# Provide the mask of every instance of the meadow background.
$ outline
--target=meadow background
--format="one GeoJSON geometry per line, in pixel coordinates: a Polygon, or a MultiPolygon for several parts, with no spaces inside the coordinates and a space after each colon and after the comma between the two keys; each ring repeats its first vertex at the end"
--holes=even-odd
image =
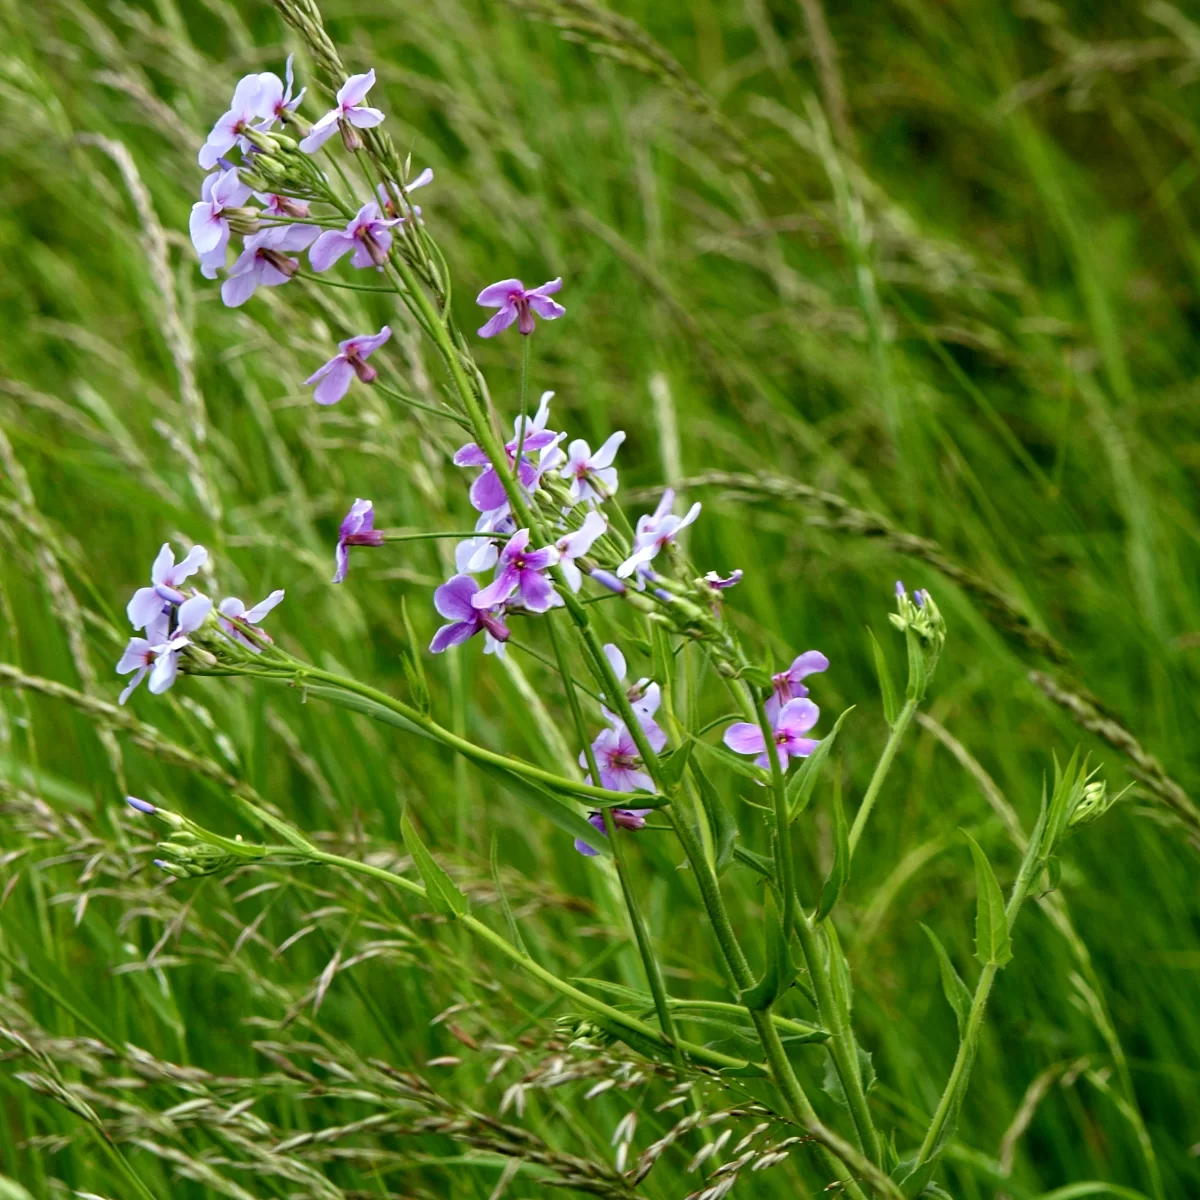
{"type": "MultiPolygon", "coordinates": [[[[706,505],[691,544],[698,563],[747,571],[729,602],[745,635],[783,655],[820,647],[833,664],[813,692],[828,717],[857,705],[840,738],[842,791],[856,805],[885,734],[867,627],[903,665],[886,617],[895,577],[936,593],[951,633],[928,703],[887,783],[836,920],[854,972],[859,1037],[874,1054],[876,1113],[912,1140],[937,1098],[957,1044],[924,921],[970,980],[974,891],[962,827],[978,837],[1007,883],[1052,759],[1082,744],[1125,800],[1066,846],[1060,892],[1029,910],[995,994],[967,1106],[942,1178],[955,1198],[1200,1195],[1200,925],[1197,719],[1200,676],[1200,302],[1200,14],[1186,5],[922,0],[620,0],[619,14],[566,0],[327,0],[327,24],[352,70],[375,68],[392,138],[437,177],[419,199],[451,261],[459,322],[475,327],[474,292],[497,277],[564,278],[568,318],[539,328],[532,387],[554,389],[562,424],[594,443],[621,427],[625,502],[666,479],[706,505]]],[[[216,567],[204,590],[254,599],[287,588],[269,628],[290,647],[384,687],[402,687],[400,598],[427,639],[446,548],[402,544],[356,555],[347,584],[329,585],[337,522],[355,496],[371,497],[387,527],[460,529],[469,515],[449,432],[359,386],[335,409],[318,410],[301,384],[336,339],[392,321],[388,361],[420,395],[439,387],[423,348],[385,298],[292,284],[230,312],[197,270],[185,223],[201,178],[194,152],[243,72],[277,70],[295,44],[266,0],[0,0],[0,999],[0,1176],[0,1195],[150,1195],[472,1197],[628,1194],[612,1172],[611,1134],[636,1109],[636,1154],[673,1124],[656,1082],[582,1098],[597,1076],[549,1090],[535,1086],[561,1007],[405,899],[331,875],[264,873],[166,886],[150,866],[153,834],[121,802],[128,791],[250,837],[228,796],[240,780],[341,852],[404,865],[398,819],[407,802],[480,911],[497,914],[496,868],[531,953],[558,971],[640,985],[639,966],[607,875],[490,780],[402,733],[283,692],[196,678],[114,713],[126,600],[164,539],[207,544],[216,567]]],[[[485,744],[556,764],[563,703],[537,659],[483,660],[477,645],[427,664],[439,711],[485,744]]],[[[724,997],[712,947],[666,838],[641,837],[635,865],[673,991],[724,997]]],[[[696,1135],[666,1150],[638,1194],[668,1200],[698,1188],[696,1135]]],[[[805,1152],[740,1184],[735,1196],[815,1196],[821,1177],[805,1152]]],[[[814,895],[831,857],[830,807],[819,795],[806,818],[801,890],[814,895]]],[[[498,400],[512,406],[519,361],[515,337],[477,348],[498,400]]],[[[763,849],[746,780],[721,775],[749,847],[763,849]]],[[[798,1049],[797,1068],[822,1105],[820,1051],[798,1049]]],[[[726,879],[751,910],[759,897],[752,873],[726,879]]]]}

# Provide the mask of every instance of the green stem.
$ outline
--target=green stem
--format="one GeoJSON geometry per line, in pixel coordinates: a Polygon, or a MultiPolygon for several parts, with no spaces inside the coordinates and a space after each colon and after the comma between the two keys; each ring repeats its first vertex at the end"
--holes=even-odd
{"type": "MultiPolygon", "coordinates": [[[[628,913],[662,1030],[672,1043],[677,1064],[682,1066],[683,1062],[661,972],[629,873],[625,856],[624,837],[619,835],[611,810],[606,808],[602,810],[606,834],[612,847],[614,863],[628,913]]],[[[552,613],[546,624],[564,686],[568,703],[593,781],[598,781],[600,776],[592,745],[588,740],[587,729],[575,689],[575,685],[552,613]]]]}
{"type": "Polygon", "coordinates": [[[520,468],[527,429],[527,395],[529,368],[531,335],[522,335],[522,355],[519,400],[519,417],[520,423],[517,450],[515,458],[517,476],[519,481],[520,468]]]}
{"type": "Polygon", "coordinates": [[[889,736],[854,821],[849,836],[849,850],[852,857],[896,754],[904,734],[918,707],[918,700],[909,698],[905,703],[890,731],[889,736]]]}
{"type": "Polygon", "coordinates": [[[784,941],[789,941],[796,897],[789,814],[783,771],[773,729],[762,701],[755,702],[755,715],[764,739],[764,750],[769,760],[773,797],[779,884],[783,897],[782,925],[784,941]]]}
{"type": "MultiPolygon", "coordinates": [[[[657,1044],[666,1052],[676,1047],[660,1029],[599,1000],[548,971],[469,912],[456,918],[467,928],[529,974],[586,1010],[657,1044]]],[[[427,898],[426,889],[404,877],[367,863],[320,851],[307,851],[308,856],[315,861],[378,879],[423,900],[427,898]]],[[[746,1060],[734,1058],[687,1041],[679,1041],[677,1046],[696,1062],[719,1070],[743,1068],[747,1065],[746,1060]]]]}
{"type": "MultiPolygon", "coordinates": [[[[412,533],[383,533],[384,542],[405,542],[425,540],[474,538],[480,536],[477,530],[470,531],[443,531],[412,533]]],[[[506,533],[488,533],[486,536],[500,540],[505,540],[513,535],[506,533]]]]}
{"type": "MultiPolygon", "coordinates": [[[[691,1011],[720,1013],[741,1018],[747,1017],[747,1011],[743,1006],[723,1001],[668,998],[668,1005],[673,1011],[682,1013],[691,1011]]],[[[808,1036],[817,1041],[816,1035],[829,1033],[819,1027],[771,1013],[773,1024],[783,1033],[801,1036],[808,1036]]]]}

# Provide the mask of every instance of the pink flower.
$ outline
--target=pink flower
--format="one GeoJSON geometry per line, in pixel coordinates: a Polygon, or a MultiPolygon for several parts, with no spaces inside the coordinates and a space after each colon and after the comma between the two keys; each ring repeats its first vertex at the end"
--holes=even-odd
{"type": "MultiPolygon", "coordinates": [[[[654,791],[653,779],[642,769],[643,764],[633,738],[625,724],[619,723],[613,727],[602,731],[592,743],[592,747],[600,777],[600,785],[611,790],[631,792],[637,790],[654,791]]],[[[580,753],[580,766],[587,766],[586,755],[580,753]]]]}
{"type": "Polygon", "coordinates": [[[429,650],[434,653],[441,653],[451,647],[463,643],[483,630],[488,652],[494,652],[511,636],[502,619],[504,610],[502,605],[483,608],[475,606],[474,601],[479,592],[479,584],[468,575],[458,574],[436,589],[434,595],[434,605],[440,615],[446,618],[449,623],[440,627],[435,634],[429,650]]]}
{"type": "Polygon", "coordinates": [[[563,602],[544,573],[558,561],[559,551],[552,545],[535,551],[529,549],[530,534],[528,529],[522,529],[513,534],[507,541],[499,556],[496,575],[493,582],[473,596],[472,603],[476,608],[488,609],[509,601],[513,596],[529,612],[543,613],[563,602]]]}
{"type": "Polygon", "coordinates": [[[374,530],[374,510],[372,501],[357,498],[341,524],[335,554],[335,574],[332,581],[337,584],[343,581],[348,571],[348,548],[353,545],[377,547],[384,544],[383,533],[374,530]]]}
{"type": "Polygon", "coordinates": [[[346,254],[352,252],[351,264],[358,269],[386,264],[392,240],[391,227],[399,223],[401,218],[382,220],[378,204],[372,201],[364,205],[343,231],[326,229],[314,242],[310,251],[310,262],[314,271],[324,272],[346,254]]]}
{"type": "Polygon", "coordinates": [[[582,574],[574,560],[586,554],[591,548],[594,542],[607,531],[608,525],[607,519],[599,512],[594,510],[589,512],[580,528],[563,536],[556,541],[555,546],[559,553],[559,564],[573,592],[578,592],[582,584],[582,574]]]}
{"type": "Polygon", "coordinates": [[[127,605],[127,615],[134,628],[149,630],[157,625],[172,604],[181,604],[186,597],[180,589],[184,581],[199,570],[207,560],[207,550],[202,546],[193,546],[182,561],[177,564],[170,543],[164,543],[154,561],[151,571],[152,586],[138,589],[127,605]]]}
{"type": "Polygon", "coordinates": [[[299,251],[308,247],[319,231],[315,226],[299,224],[266,228],[246,238],[242,254],[235,260],[221,289],[222,300],[228,307],[239,307],[251,297],[259,286],[274,287],[286,283],[299,268],[299,260],[287,255],[287,251],[299,251]]]}
{"type": "Polygon", "coordinates": [[[593,455],[587,442],[581,439],[573,440],[568,447],[566,464],[560,471],[561,478],[570,481],[570,494],[576,502],[588,500],[599,501],[606,499],[617,492],[618,482],[617,471],[612,465],[616,452],[627,436],[622,430],[612,434],[593,455]],[[603,491],[603,496],[597,488],[597,483],[603,491]]]}
{"type": "Polygon", "coordinates": [[[365,359],[388,340],[391,335],[390,327],[384,326],[377,335],[362,335],[339,342],[339,354],[324,364],[305,381],[306,385],[317,384],[314,394],[315,402],[324,405],[334,405],[345,395],[355,375],[364,383],[372,383],[377,376],[377,371],[366,363],[365,359]]]}
{"type": "Polygon", "coordinates": [[[229,597],[221,601],[218,607],[218,621],[223,631],[239,643],[256,652],[260,652],[260,647],[247,634],[251,626],[256,637],[271,642],[270,635],[257,627],[266,615],[284,599],[285,593],[283,589],[277,589],[261,602],[248,609],[239,598],[229,597]]]}
{"type": "MultiPolygon", "coordinates": [[[[368,93],[375,83],[375,72],[372,68],[368,73],[350,76],[338,91],[336,98],[336,106],[317,121],[309,133],[299,144],[301,150],[310,154],[316,153],[339,127],[372,128],[385,120],[382,111],[363,105],[368,93]]],[[[351,147],[358,136],[346,134],[347,146],[351,147]]]]}
{"type": "MultiPolygon", "coordinates": [[[[552,452],[563,435],[546,429],[553,390],[542,394],[537,412],[532,419],[527,419],[522,439],[522,417],[514,419],[514,436],[505,446],[509,468],[515,470],[521,485],[528,490],[534,488],[547,464],[546,454],[552,452]],[[543,453],[536,468],[527,455],[539,451],[543,453]],[[516,467],[516,456],[519,445],[521,449],[521,464],[516,467]]],[[[507,511],[508,499],[501,479],[482,448],[475,443],[469,443],[459,448],[453,459],[455,465],[471,467],[480,466],[485,468],[470,487],[469,497],[472,504],[479,512],[507,511]]]]}
{"type": "Polygon", "coordinates": [[[221,263],[230,235],[230,226],[224,210],[242,206],[251,194],[251,189],[240,180],[237,170],[231,168],[207,175],[202,185],[202,199],[193,205],[189,221],[189,227],[193,244],[202,260],[211,260],[219,254],[221,263]]]}
{"type": "MultiPolygon", "coordinates": [[[[661,705],[661,689],[658,683],[644,677],[626,688],[626,697],[652,749],[657,753],[663,750],[667,743],[666,734],[656,722],[655,715],[661,705]]],[[[627,669],[626,661],[618,646],[608,642],[602,648],[619,682],[625,684],[627,669]]],[[[623,721],[606,707],[601,706],[602,713],[614,728],[623,727],[623,721]]]]}
{"type": "Polygon", "coordinates": [[[673,489],[666,489],[654,513],[641,516],[636,527],[634,551],[617,569],[617,576],[627,578],[636,571],[644,575],[644,570],[660,551],[672,544],[683,529],[695,521],[701,510],[701,504],[697,501],[683,518],[677,517],[671,511],[675,497],[673,489]]]}
{"type": "Polygon", "coordinates": [[[239,144],[245,149],[246,142],[241,134],[256,121],[272,115],[271,96],[266,81],[279,82],[276,76],[268,74],[247,75],[240,80],[235,90],[230,109],[217,120],[199,152],[199,164],[207,170],[216,166],[219,159],[239,144]]]}
{"type": "Polygon", "coordinates": [[[256,128],[269,131],[277,120],[284,124],[302,101],[307,89],[303,88],[293,99],[292,92],[294,82],[293,71],[293,55],[289,55],[285,64],[286,92],[282,81],[272,73],[264,73],[258,76],[260,83],[259,105],[265,120],[256,128]]]}
{"type": "Polygon", "coordinates": [[[480,306],[500,309],[477,333],[485,338],[493,337],[517,320],[519,332],[527,336],[534,331],[534,311],[548,321],[563,316],[566,309],[548,297],[561,290],[562,278],[557,278],[529,291],[519,279],[507,279],[488,286],[478,295],[477,302],[480,306]]]}
{"type": "MultiPolygon", "coordinates": [[[[790,757],[808,757],[819,743],[818,739],[801,737],[816,724],[820,716],[819,708],[807,698],[795,698],[778,710],[771,722],[774,742],[782,769],[786,771],[790,757]]],[[[769,765],[762,729],[756,723],[740,722],[728,727],[723,740],[730,749],[739,754],[757,754],[756,764],[766,769],[769,765]]]]}
{"type": "MultiPolygon", "coordinates": [[[[611,808],[610,812],[615,827],[636,831],[645,827],[645,817],[652,809],[631,809],[611,808]]],[[[594,810],[587,817],[588,822],[602,834],[608,836],[603,813],[594,810]]],[[[580,853],[587,856],[596,856],[599,852],[581,839],[575,839],[575,849],[580,853]]]]}
{"type": "Polygon", "coordinates": [[[825,655],[818,651],[810,650],[796,657],[788,669],[773,676],[773,694],[766,702],[766,709],[769,720],[774,721],[780,708],[796,697],[806,697],[810,691],[801,681],[809,675],[826,671],[829,666],[829,661],[825,655]]]}
{"type": "MultiPolygon", "coordinates": [[[[407,214],[400,208],[397,202],[397,196],[387,184],[381,183],[376,186],[376,191],[383,213],[390,218],[399,217],[403,219],[407,214]]],[[[404,192],[406,196],[416,190],[433,182],[434,176],[432,169],[427,167],[408,183],[404,185],[404,192]]],[[[421,211],[418,206],[412,205],[412,213],[419,218],[421,211]]]]}

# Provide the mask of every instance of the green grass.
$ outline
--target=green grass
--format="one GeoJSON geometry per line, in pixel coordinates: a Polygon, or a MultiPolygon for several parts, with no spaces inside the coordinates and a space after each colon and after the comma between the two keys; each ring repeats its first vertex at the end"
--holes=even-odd
{"type": "MultiPolygon", "coordinates": [[[[935,591],[951,632],[929,699],[880,796],[835,919],[854,974],[856,1028],[880,1078],[870,1103],[903,1152],[916,1146],[949,1072],[957,1039],[923,921],[973,984],[974,892],[967,829],[1009,884],[1018,861],[997,796],[1031,829],[1045,773],[1081,743],[1115,790],[1134,780],[1120,734],[1097,739],[1029,679],[1034,668],[1099,699],[1160,762],[1107,817],[1066,843],[1060,890],[1024,914],[996,989],[944,1185],[955,1198],[1062,1196],[1078,1181],[1111,1181],[1111,1195],[1156,1195],[1144,1127],[1168,1198],[1200,1193],[1198,832],[1185,795],[1199,786],[1200,574],[1196,83],[1200,26],[1170,5],[1007,5],[996,0],[827,6],[836,64],[795,5],[684,0],[619,6],[682,65],[679,79],[641,50],[533,20],[497,0],[327,3],[328,28],[354,70],[375,66],[392,139],[438,175],[421,204],[451,262],[459,323],[476,327],[475,291],[497,277],[565,278],[566,319],[539,327],[530,387],[553,388],[564,426],[593,443],[624,427],[623,490],[711,472],[763,473],[838,494],[893,532],[772,485],[689,487],[706,505],[690,546],[698,564],[747,570],[729,603],[746,638],[779,658],[818,646],[833,664],[813,689],[827,719],[855,704],[838,740],[843,797],[854,812],[886,735],[867,627],[901,670],[901,647],[886,621],[894,578],[935,591]],[[1071,655],[1056,666],[896,531],[930,539],[1071,655]]],[[[189,678],[160,700],[140,691],[128,708],[160,736],[100,735],[88,712],[37,691],[0,687],[0,1025],[26,1041],[0,1040],[0,1170],[37,1196],[455,1196],[548,1196],[589,1168],[613,1196],[611,1133],[637,1108],[636,1156],[687,1110],[655,1111],[669,1084],[650,1080],[582,1097],[629,1056],[578,1058],[589,1080],[528,1092],[504,1117],[538,1144],[473,1121],[544,1060],[567,1008],[399,893],[331,873],[256,873],[161,886],[148,829],[120,801],[132,791],[225,833],[256,836],[229,796],[232,779],[247,784],[332,851],[406,869],[399,828],[404,804],[492,928],[506,928],[489,854],[530,954],[556,973],[645,986],[614,879],[491,779],[408,734],[284,690],[189,678]],[[498,1043],[518,1054],[488,1079],[498,1043]],[[386,1072],[421,1073],[435,1096],[386,1072]],[[525,1162],[503,1179],[502,1144],[525,1162]],[[244,1099],[249,1116],[216,1119],[244,1099]]],[[[387,527],[460,529],[471,516],[451,453],[460,433],[359,386],[335,409],[317,410],[302,383],[334,340],[391,321],[390,368],[429,401],[441,384],[433,359],[385,297],[293,283],[230,312],[195,268],[185,222],[201,177],[193,152],[243,72],[273,69],[296,44],[267,2],[1,3],[0,54],[0,661],[114,703],[126,601],[163,539],[208,545],[220,594],[289,593],[269,628],[297,654],[402,694],[401,596],[425,640],[450,544],[404,543],[356,554],[345,586],[328,584],[337,522],[354,496],[372,497],[387,527]]],[[[514,651],[511,674],[472,648],[426,663],[438,716],[482,744],[555,768],[560,750],[526,697],[532,684],[575,753],[562,692],[539,660],[514,651]]],[[[675,995],[728,999],[715,948],[670,838],[629,839],[639,892],[675,995]]],[[[815,904],[833,853],[832,789],[817,793],[797,843],[800,894],[815,904]]],[[[828,1177],[804,1147],[783,1166],[744,1176],[733,1195],[818,1196],[828,1177]]],[[[638,1193],[679,1199],[704,1185],[686,1166],[705,1140],[693,1131],[664,1152],[638,1193]]],[[[506,338],[472,344],[503,412],[515,408],[520,348],[506,338]]],[[[752,783],[714,769],[749,849],[768,850],[752,783]]],[[[823,1051],[794,1046],[795,1069],[829,1122],[846,1123],[822,1087],[823,1051]]],[[[758,913],[762,888],[741,868],[724,877],[734,911],[758,913]]],[[[711,1110],[745,1099],[730,1083],[709,1085],[711,1110]]],[[[799,996],[780,1011],[812,1018],[799,996]]]]}

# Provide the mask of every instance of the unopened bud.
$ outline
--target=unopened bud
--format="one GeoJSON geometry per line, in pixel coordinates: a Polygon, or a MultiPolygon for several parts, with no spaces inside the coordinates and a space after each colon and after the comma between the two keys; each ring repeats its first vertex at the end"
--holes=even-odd
{"type": "Polygon", "coordinates": [[[259,209],[248,207],[233,207],[224,209],[222,215],[228,220],[230,228],[234,233],[245,235],[256,233],[259,229],[259,209]]]}
{"type": "Polygon", "coordinates": [[[297,140],[285,134],[276,132],[271,134],[274,140],[281,148],[294,152],[298,150],[298,144],[297,140]]]}
{"type": "MultiPolygon", "coordinates": [[[[258,251],[263,258],[282,274],[289,278],[299,269],[298,261],[278,251],[269,248],[258,251]]],[[[255,632],[261,635],[262,631],[255,630],[255,632]]]]}
{"type": "Polygon", "coordinates": [[[280,144],[273,136],[249,126],[245,126],[242,130],[242,134],[256,149],[269,154],[279,152],[280,144]]]}
{"type": "Polygon", "coordinates": [[[350,152],[357,152],[363,149],[363,141],[356,128],[347,121],[340,119],[338,123],[345,148],[350,152]]]}
{"type": "Polygon", "coordinates": [[[1068,826],[1073,828],[1090,824],[1106,813],[1114,804],[1117,797],[1110,797],[1106,782],[1102,780],[1094,780],[1084,786],[1081,799],[1068,819],[1068,826]]]}

